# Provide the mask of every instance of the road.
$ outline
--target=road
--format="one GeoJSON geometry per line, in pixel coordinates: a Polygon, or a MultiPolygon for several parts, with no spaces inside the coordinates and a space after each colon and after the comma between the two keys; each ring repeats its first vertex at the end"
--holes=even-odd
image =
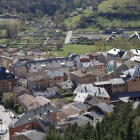
{"type": "MultiPolygon", "coordinates": [[[[9,128],[8,127],[12,120],[11,121],[10,115],[12,115],[11,111],[9,114],[9,112],[5,112],[5,108],[4,107],[0,105],[0,120],[2,117],[2,120],[3,124],[1,125],[0,123],[0,131],[1,129],[5,129],[9,130],[9,128]]],[[[4,135],[1,135],[3,139],[1,140],[9,140],[9,131],[6,131],[8,132],[4,135]]]]}
{"type": "Polygon", "coordinates": [[[67,36],[65,40],[65,44],[69,43],[70,42],[71,34],[72,36],[72,31],[68,31],[67,36]]]}

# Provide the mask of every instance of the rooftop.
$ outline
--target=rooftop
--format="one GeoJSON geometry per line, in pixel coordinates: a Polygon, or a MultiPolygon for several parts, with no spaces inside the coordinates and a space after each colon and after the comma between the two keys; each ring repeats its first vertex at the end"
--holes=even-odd
{"type": "Polygon", "coordinates": [[[53,114],[58,112],[58,110],[50,104],[45,104],[47,105],[38,108],[34,110],[31,110],[23,114],[18,120],[14,120],[10,123],[9,128],[16,128],[23,125],[28,123],[34,121],[34,117],[38,115],[39,114],[41,114],[42,117],[49,116],[47,115],[53,114]]]}
{"type": "Polygon", "coordinates": [[[80,85],[75,89],[73,93],[75,94],[82,93],[80,94],[85,93],[92,95],[93,96],[106,97],[110,97],[104,88],[94,87],[93,84],[82,84],[80,85]]]}
{"type": "Polygon", "coordinates": [[[63,72],[59,71],[49,71],[48,70],[47,75],[54,78],[55,77],[64,76],[63,72]]]}
{"type": "Polygon", "coordinates": [[[108,105],[108,104],[104,102],[97,105],[97,107],[98,107],[104,112],[108,113],[113,112],[113,108],[108,105]]]}
{"type": "Polygon", "coordinates": [[[109,82],[111,82],[113,84],[125,84],[125,80],[124,82],[123,78],[116,78],[114,79],[110,79],[109,82]]]}

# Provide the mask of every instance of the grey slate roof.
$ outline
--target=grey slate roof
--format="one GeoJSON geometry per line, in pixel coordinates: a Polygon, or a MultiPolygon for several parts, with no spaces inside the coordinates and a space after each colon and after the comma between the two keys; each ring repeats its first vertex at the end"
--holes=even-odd
{"type": "Polygon", "coordinates": [[[104,117],[103,116],[103,113],[97,112],[98,111],[94,111],[90,112],[84,115],[84,116],[88,117],[89,116],[100,118],[104,117]]]}
{"type": "Polygon", "coordinates": [[[92,106],[88,104],[80,102],[76,103],[74,103],[73,106],[74,106],[80,110],[82,111],[90,109],[92,106]]]}
{"type": "Polygon", "coordinates": [[[20,135],[24,135],[31,140],[42,140],[45,134],[45,133],[37,129],[33,130],[24,130],[24,131],[20,133],[14,133],[17,135],[15,136],[20,135]]]}
{"type": "Polygon", "coordinates": [[[100,103],[104,101],[103,100],[95,96],[91,96],[89,94],[85,101],[86,102],[91,103],[93,105],[94,104],[95,105],[100,103]]]}
{"type": "Polygon", "coordinates": [[[59,71],[48,71],[47,74],[48,75],[54,78],[54,77],[63,76],[64,76],[63,72],[59,71]]]}
{"type": "Polygon", "coordinates": [[[108,113],[113,112],[113,108],[108,105],[108,104],[104,102],[97,105],[97,107],[98,107],[104,112],[108,113]]]}
{"type": "Polygon", "coordinates": [[[34,121],[34,117],[40,114],[41,112],[41,117],[44,117],[50,114],[52,114],[58,112],[58,110],[50,104],[47,104],[47,105],[40,107],[34,110],[29,111],[24,114],[17,120],[15,120],[12,122],[11,123],[9,126],[9,128],[16,128],[20,126],[28,123],[34,121]]]}

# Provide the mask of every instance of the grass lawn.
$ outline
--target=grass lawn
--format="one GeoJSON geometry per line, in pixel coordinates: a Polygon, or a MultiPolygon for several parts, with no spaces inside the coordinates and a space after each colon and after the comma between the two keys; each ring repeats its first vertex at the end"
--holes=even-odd
{"type": "Polygon", "coordinates": [[[61,99],[64,100],[73,100],[73,94],[71,94],[67,97],[58,98],[50,99],[52,102],[56,102],[56,101],[61,99]]]}
{"type": "Polygon", "coordinates": [[[53,51],[57,53],[57,57],[64,57],[70,52],[76,53],[80,55],[82,55],[84,53],[88,53],[92,51],[93,49],[94,51],[94,45],[84,45],[78,44],[80,45],[74,44],[70,44],[66,45],[63,45],[62,51],[53,51]]]}
{"type": "Polygon", "coordinates": [[[129,1],[127,0],[109,0],[107,1],[103,1],[98,7],[99,11],[103,11],[110,7],[112,7],[113,3],[116,2],[120,4],[126,1],[129,1]]]}
{"type": "Polygon", "coordinates": [[[63,20],[65,21],[63,21],[66,25],[67,23],[68,29],[69,29],[72,24],[73,28],[75,26],[75,22],[78,21],[79,21],[80,17],[83,15],[87,15],[91,12],[93,12],[89,9],[85,9],[87,10],[83,10],[83,14],[78,14],[78,15],[73,17],[69,17],[63,20]],[[69,22],[70,21],[72,22],[69,22]]]}

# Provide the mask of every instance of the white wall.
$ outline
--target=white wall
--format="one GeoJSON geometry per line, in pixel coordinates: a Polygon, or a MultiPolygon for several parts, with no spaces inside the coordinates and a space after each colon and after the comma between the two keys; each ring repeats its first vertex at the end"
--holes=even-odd
{"type": "Polygon", "coordinates": [[[45,93],[40,91],[36,92],[37,91],[33,91],[33,93],[35,97],[38,96],[49,97],[57,95],[55,94],[57,93],[53,90],[54,91],[49,91],[49,93],[45,93]]]}

